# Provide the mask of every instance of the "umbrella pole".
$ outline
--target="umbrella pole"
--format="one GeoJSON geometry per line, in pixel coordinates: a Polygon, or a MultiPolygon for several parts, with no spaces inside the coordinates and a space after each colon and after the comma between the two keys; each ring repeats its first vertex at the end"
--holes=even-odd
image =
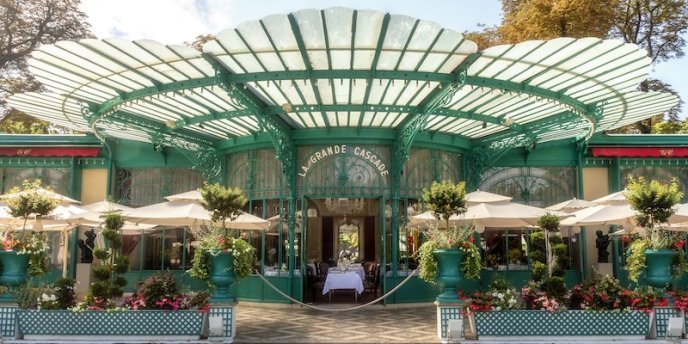
{"type": "Polygon", "coordinates": [[[67,230],[63,230],[61,233],[63,237],[62,257],[63,259],[62,273],[62,277],[65,278],[67,277],[67,268],[68,264],[67,263],[68,259],[67,255],[68,251],[68,239],[67,230]]]}

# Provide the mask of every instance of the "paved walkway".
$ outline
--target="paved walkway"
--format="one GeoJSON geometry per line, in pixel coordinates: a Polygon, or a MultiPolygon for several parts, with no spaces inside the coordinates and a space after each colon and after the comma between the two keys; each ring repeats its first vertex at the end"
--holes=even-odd
{"type": "MultiPolygon", "coordinates": [[[[430,303],[413,308],[399,308],[392,306],[385,307],[377,305],[349,312],[322,312],[301,307],[281,308],[261,308],[239,304],[237,308],[237,334],[234,343],[438,343],[435,324],[436,318],[435,306],[430,303]]],[[[321,307],[349,307],[350,305],[325,304],[321,307]]]]}

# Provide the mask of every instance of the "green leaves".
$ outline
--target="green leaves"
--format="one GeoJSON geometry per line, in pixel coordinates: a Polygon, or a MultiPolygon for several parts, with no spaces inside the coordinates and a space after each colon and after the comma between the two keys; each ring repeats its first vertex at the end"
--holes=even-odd
{"type": "Polygon", "coordinates": [[[423,189],[423,200],[430,211],[431,209],[440,220],[440,217],[448,222],[449,216],[456,214],[461,214],[466,212],[466,204],[465,197],[466,193],[465,188],[465,183],[461,182],[456,184],[448,181],[444,181],[440,182],[434,182],[429,189],[423,189]]]}
{"type": "Polygon", "coordinates": [[[631,178],[626,189],[626,198],[629,202],[632,208],[641,213],[635,217],[638,224],[651,230],[655,224],[667,222],[669,218],[674,212],[672,207],[679,202],[683,194],[678,190],[678,186],[675,180],[668,184],[663,184],[655,180],[648,182],[642,177],[636,178],[631,178]]]}
{"type": "Polygon", "coordinates": [[[537,223],[539,227],[549,232],[554,232],[559,231],[559,217],[555,215],[550,213],[547,213],[538,218],[538,222],[537,223]]]}
{"type": "Polygon", "coordinates": [[[9,209],[9,213],[14,217],[26,219],[32,216],[45,216],[54,210],[58,206],[59,201],[52,197],[50,193],[45,192],[49,188],[43,189],[41,186],[41,180],[32,181],[24,180],[21,188],[16,187],[11,189],[9,193],[20,193],[16,196],[6,199],[9,209]]]}
{"type": "Polygon", "coordinates": [[[213,184],[205,183],[200,190],[202,197],[201,203],[205,209],[211,212],[212,220],[215,222],[221,222],[224,228],[224,222],[228,219],[232,219],[239,215],[241,210],[247,202],[247,199],[242,190],[238,188],[225,187],[217,183],[213,184]]]}

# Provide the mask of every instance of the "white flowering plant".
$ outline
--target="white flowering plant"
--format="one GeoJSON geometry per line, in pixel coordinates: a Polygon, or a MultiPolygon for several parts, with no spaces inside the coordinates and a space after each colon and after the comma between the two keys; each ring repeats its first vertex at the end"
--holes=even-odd
{"type": "Polygon", "coordinates": [[[0,241],[5,251],[14,251],[20,255],[29,255],[29,263],[27,273],[31,276],[37,276],[41,275],[47,271],[49,258],[50,247],[45,233],[34,233],[18,235],[11,231],[0,232],[0,241]]]}
{"type": "Polygon", "coordinates": [[[37,309],[40,310],[47,310],[60,309],[58,300],[56,295],[51,293],[49,294],[44,292],[41,296],[37,298],[37,309]]]}
{"type": "Polygon", "coordinates": [[[213,225],[195,234],[200,243],[196,249],[192,262],[192,267],[187,271],[191,276],[207,281],[210,277],[210,256],[216,256],[222,253],[231,253],[234,259],[234,272],[238,280],[251,274],[255,249],[245,241],[232,235],[230,230],[226,226],[228,220],[233,220],[241,213],[241,209],[247,204],[247,198],[241,189],[223,186],[217,183],[211,184],[205,183],[199,191],[202,197],[201,202],[202,206],[210,212],[213,225]]]}
{"type": "Polygon", "coordinates": [[[224,233],[222,229],[211,230],[211,231],[200,237],[200,243],[196,249],[195,254],[192,260],[192,267],[187,272],[192,276],[204,280],[208,280],[210,276],[210,264],[208,255],[216,256],[222,252],[231,253],[234,258],[234,273],[238,279],[248,276],[251,272],[255,249],[243,239],[233,237],[224,233]]]}
{"type": "Polygon", "coordinates": [[[492,290],[491,294],[492,298],[492,310],[495,311],[506,310],[519,309],[520,307],[518,297],[514,289],[507,289],[505,290],[492,290]]]}

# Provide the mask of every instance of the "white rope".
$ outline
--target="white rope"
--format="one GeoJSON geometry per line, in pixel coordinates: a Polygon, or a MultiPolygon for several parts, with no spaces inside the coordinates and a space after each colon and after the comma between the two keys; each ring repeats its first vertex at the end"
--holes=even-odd
{"type": "Polygon", "coordinates": [[[384,299],[393,293],[411,279],[418,272],[414,269],[403,281],[394,288],[385,294],[378,298],[365,304],[352,307],[348,308],[336,308],[338,309],[317,307],[312,305],[306,304],[286,294],[279,289],[271,283],[263,276],[259,273],[255,272],[264,282],[278,293],[287,299],[293,302],[312,309],[329,312],[341,312],[350,311],[362,308],[376,303],[384,299]]]}

